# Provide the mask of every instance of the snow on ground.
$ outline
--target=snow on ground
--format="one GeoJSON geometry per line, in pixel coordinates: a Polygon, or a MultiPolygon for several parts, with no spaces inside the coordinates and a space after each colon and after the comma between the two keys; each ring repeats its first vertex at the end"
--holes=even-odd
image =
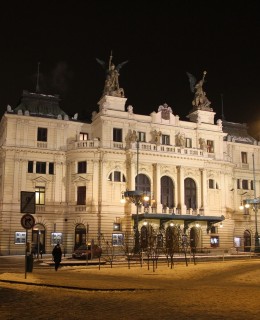
{"type": "Polygon", "coordinates": [[[142,319],[192,319],[201,320],[228,319],[232,320],[243,319],[260,320],[260,259],[240,260],[209,262],[198,262],[195,266],[192,262],[187,266],[182,262],[175,263],[172,268],[166,264],[159,264],[155,269],[151,263],[149,269],[147,264],[130,266],[120,266],[116,265],[111,268],[107,266],[85,266],[63,267],[56,272],[53,267],[41,269],[34,269],[32,273],[27,273],[26,278],[24,273],[5,273],[0,275],[0,320],[23,319],[142,319]],[[26,283],[37,283],[41,286],[21,284],[26,283]],[[74,289],[62,288],[58,286],[73,287],[74,289]],[[46,287],[51,284],[55,287],[46,287]],[[15,282],[3,282],[3,280],[15,282]]]}

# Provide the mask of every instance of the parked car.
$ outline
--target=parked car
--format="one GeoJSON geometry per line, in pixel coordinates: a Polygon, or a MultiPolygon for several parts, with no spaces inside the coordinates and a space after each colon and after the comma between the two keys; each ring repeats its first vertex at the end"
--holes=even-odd
{"type": "Polygon", "coordinates": [[[84,244],[82,245],[76,249],[74,251],[72,254],[72,258],[77,259],[86,259],[88,254],[88,259],[91,259],[91,252],[92,254],[92,258],[98,258],[101,256],[102,252],[102,248],[97,245],[93,245],[92,251],[91,249],[91,245],[88,245],[84,244]]]}

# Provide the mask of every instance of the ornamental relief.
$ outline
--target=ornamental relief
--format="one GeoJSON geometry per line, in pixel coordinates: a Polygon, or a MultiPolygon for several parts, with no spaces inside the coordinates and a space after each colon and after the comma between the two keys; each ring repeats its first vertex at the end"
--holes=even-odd
{"type": "Polygon", "coordinates": [[[200,176],[200,171],[196,170],[192,170],[191,168],[183,168],[183,174],[185,178],[188,177],[194,177],[199,178],[200,176]]]}

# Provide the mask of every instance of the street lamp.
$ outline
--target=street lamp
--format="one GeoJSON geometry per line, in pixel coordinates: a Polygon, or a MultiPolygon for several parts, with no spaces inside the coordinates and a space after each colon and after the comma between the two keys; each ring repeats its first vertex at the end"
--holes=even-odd
{"type": "Polygon", "coordinates": [[[129,202],[131,202],[135,204],[136,208],[136,218],[134,224],[134,240],[135,238],[134,247],[134,253],[139,253],[140,251],[140,240],[138,224],[139,224],[139,215],[138,217],[139,211],[139,206],[141,205],[145,205],[149,200],[150,199],[148,193],[144,193],[143,191],[133,190],[135,191],[128,191],[124,192],[124,198],[129,202]]]}
{"type": "Polygon", "coordinates": [[[139,167],[139,140],[136,140],[137,152],[136,178],[135,189],[136,190],[128,191],[128,190],[122,193],[121,199],[121,203],[124,203],[125,201],[126,200],[135,204],[136,208],[136,218],[134,224],[134,253],[139,253],[140,251],[140,241],[138,223],[139,225],[139,215],[138,217],[139,211],[139,206],[141,205],[145,205],[149,200],[150,193],[138,190],[137,191],[138,185],[138,177],[139,171],[138,173],[139,167]]]}
{"type": "MultiPolygon", "coordinates": [[[[260,251],[259,237],[258,230],[257,214],[258,212],[258,205],[260,202],[260,198],[258,197],[257,199],[256,194],[256,190],[255,167],[254,154],[252,154],[253,160],[253,175],[254,193],[254,198],[252,199],[245,199],[245,207],[248,208],[249,208],[250,204],[253,204],[253,209],[255,213],[255,248],[254,252],[255,252],[259,253],[260,251]]],[[[242,209],[242,206],[241,207],[242,209]]]]}

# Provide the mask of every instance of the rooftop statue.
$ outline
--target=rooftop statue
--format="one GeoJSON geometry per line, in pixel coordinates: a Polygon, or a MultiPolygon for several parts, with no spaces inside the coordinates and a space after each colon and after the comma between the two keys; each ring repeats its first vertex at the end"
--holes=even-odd
{"type": "Polygon", "coordinates": [[[125,61],[121,63],[116,66],[112,63],[112,51],[110,57],[108,65],[108,67],[105,62],[97,58],[96,59],[99,64],[106,70],[106,77],[105,84],[102,96],[107,95],[109,96],[124,97],[124,92],[123,88],[120,88],[119,83],[119,70],[129,61],[125,61]]]}
{"type": "Polygon", "coordinates": [[[211,109],[210,106],[211,103],[206,96],[205,90],[204,92],[203,89],[203,85],[205,81],[205,77],[207,73],[205,70],[203,73],[203,76],[201,80],[197,82],[196,78],[191,74],[187,72],[188,77],[189,79],[191,92],[193,92],[195,93],[194,98],[192,102],[193,107],[200,109],[211,109]]]}

